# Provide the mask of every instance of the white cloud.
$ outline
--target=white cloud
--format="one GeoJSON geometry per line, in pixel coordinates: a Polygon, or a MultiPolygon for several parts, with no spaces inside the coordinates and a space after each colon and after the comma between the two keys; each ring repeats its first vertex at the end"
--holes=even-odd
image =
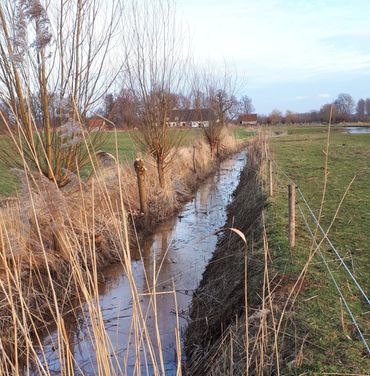
{"type": "Polygon", "coordinates": [[[339,2],[335,0],[322,1],[272,0],[201,0],[181,0],[180,10],[193,32],[194,58],[205,61],[212,59],[231,61],[241,70],[245,72],[250,82],[263,85],[276,82],[308,81],[315,77],[323,77],[329,73],[344,73],[370,69],[370,47],[357,50],[342,47],[340,41],[347,35],[368,35],[368,15],[370,11],[370,1],[365,3],[360,0],[353,0],[353,2],[339,2]]]}
{"type": "Polygon", "coordinates": [[[318,97],[321,98],[329,98],[330,96],[330,94],[326,93],[322,93],[318,94],[318,97]]]}

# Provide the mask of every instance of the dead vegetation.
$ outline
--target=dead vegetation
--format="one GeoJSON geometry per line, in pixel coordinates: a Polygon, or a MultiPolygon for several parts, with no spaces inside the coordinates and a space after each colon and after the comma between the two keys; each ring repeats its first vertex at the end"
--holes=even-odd
{"type": "MultiPolygon", "coordinates": [[[[16,171],[21,183],[18,199],[11,201],[0,211],[0,313],[2,318],[0,330],[0,345],[3,350],[0,360],[0,374],[10,374],[33,368],[38,372],[47,374],[47,365],[36,356],[35,348],[42,345],[41,335],[50,323],[55,323],[58,333],[58,357],[61,363],[61,374],[73,374],[73,361],[65,331],[64,315],[71,307],[87,302],[90,317],[96,319],[96,325],[93,329],[94,344],[105,348],[97,356],[108,373],[119,363],[117,359],[105,360],[112,348],[106,335],[98,305],[93,305],[94,301],[98,302],[98,288],[102,267],[113,262],[122,262],[130,279],[131,251],[137,233],[151,232],[157,223],[175,213],[191,195],[197,184],[217,167],[217,162],[211,159],[209,150],[204,141],[198,140],[195,150],[191,147],[180,148],[173,164],[173,169],[169,170],[167,189],[160,189],[155,165],[150,157],[145,157],[147,168],[146,186],[148,193],[149,211],[147,221],[141,220],[135,173],[132,166],[114,164],[101,170],[97,165],[88,181],[81,180],[77,175],[71,174],[69,184],[62,190],[54,183],[41,174],[30,174],[20,170],[16,171]]],[[[222,158],[244,146],[225,134],[222,158]]],[[[138,303],[136,308],[136,320],[145,320],[138,303]]],[[[133,297],[137,297],[135,281],[131,280],[133,297]]],[[[151,358],[150,363],[156,364],[157,360],[151,358]]],[[[143,338],[137,346],[142,347],[143,338]]]]}

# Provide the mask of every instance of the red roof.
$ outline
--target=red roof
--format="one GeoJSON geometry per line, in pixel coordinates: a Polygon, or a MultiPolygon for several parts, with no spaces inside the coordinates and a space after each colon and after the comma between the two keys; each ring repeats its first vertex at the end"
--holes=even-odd
{"type": "Polygon", "coordinates": [[[239,116],[239,121],[242,122],[253,122],[257,121],[257,114],[244,114],[239,116]]]}
{"type": "Polygon", "coordinates": [[[90,128],[100,128],[104,126],[105,125],[105,121],[103,119],[96,117],[94,117],[87,120],[87,126],[90,128]]]}

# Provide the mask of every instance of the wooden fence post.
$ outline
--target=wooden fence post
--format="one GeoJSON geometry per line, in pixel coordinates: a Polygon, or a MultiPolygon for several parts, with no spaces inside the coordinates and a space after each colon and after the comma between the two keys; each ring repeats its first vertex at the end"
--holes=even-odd
{"type": "Polygon", "coordinates": [[[144,165],[144,161],[141,159],[137,158],[134,163],[134,167],[137,175],[138,186],[140,205],[140,211],[141,213],[146,215],[147,213],[147,196],[145,188],[145,183],[146,169],[144,165]]]}
{"type": "Polygon", "coordinates": [[[289,220],[289,248],[292,249],[295,247],[295,229],[296,225],[295,216],[296,190],[296,186],[293,184],[289,184],[288,187],[288,192],[289,220]]]}
{"type": "Polygon", "coordinates": [[[273,176],[272,161],[273,160],[269,159],[269,194],[271,198],[273,195],[273,176]]]}

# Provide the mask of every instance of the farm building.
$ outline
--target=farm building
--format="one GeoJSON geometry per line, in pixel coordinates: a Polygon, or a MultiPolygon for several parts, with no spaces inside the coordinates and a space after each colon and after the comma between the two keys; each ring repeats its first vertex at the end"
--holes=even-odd
{"type": "Polygon", "coordinates": [[[242,114],[244,115],[240,115],[238,121],[239,119],[239,124],[244,125],[256,125],[257,123],[257,114],[242,114]]]}
{"type": "Polygon", "coordinates": [[[106,122],[102,119],[98,117],[92,117],[88,119],[87,120],[86,124],[88,129],[97,129],[102,128],[106,126],[106,122]]]}
{"type": "Polygon", "coordinates": [[[169,119],[168,117],[168,122],[170,127],[187,127],[198,128],[209,127],[209,123],[214,117],[212,110],[208,109],[185,109],[183,110],[172,110],[169,119]]]}

